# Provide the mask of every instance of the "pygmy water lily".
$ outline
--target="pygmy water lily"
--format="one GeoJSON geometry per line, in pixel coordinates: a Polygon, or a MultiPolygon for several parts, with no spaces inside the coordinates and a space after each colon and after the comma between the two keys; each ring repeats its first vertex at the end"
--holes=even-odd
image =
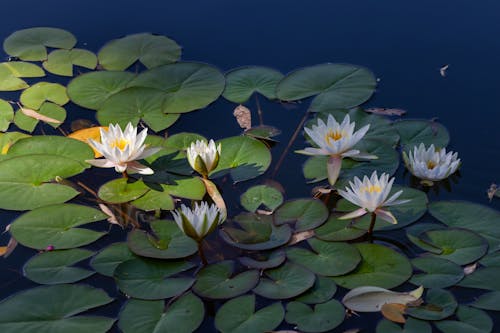
{"type": "Polygon", "coordinates": [[[103,155],[105,159],[95,159],[85,161],[92,165],[103,168],[109,168],[114,167],[117,172],[127,172],[144,174],[146,175],[154,173],[152,169],[141,164],[136,161],[152,155],[162,148],[146,148],[145,141],[147,134],[147,128],[137,134],[137,129],[129,122],[123,132],[118,124],[114,125],[110,124],[108,129],[100,128],[101,143],[91,139],[88,140],[91,146],[103,155]]]}
{"type": "Polygon", "coordinates": [[[390,211],[382,209],[382,207],[397,205],[407,202],[411,200],[395,200],[402,194],[402,190],[395,193],[388,199],[387,198],[392,188],[394,178],[389,179],[389,174],[383,173],[379,179],[375,170],[369,178],[365,175],[362,182],[358,177],[354,177],[354,182],[350,181],[350,187],[346,187],[344,191],[339,189],[338,193],[347,200],[361,208],[358,209],[339,218],[342,219],[350,219],[362,216],[368,213],[372,213],[372,222],[370,226],[369,233],[373,232],[373,227],[375,220],[376,215],[386,221],[393,224],[397,223],[396,219],[390,211]]]}
{"type": "Polygon", "coordinates": [[[350,123],[350,117],[347,113],[342,122],[338,123],[332,115],[329,115],[326,124],[322,119],[318,119],[318,123],[310,128],[305,127],[304,130],[311,139],[319,148],[309,147],[295,152],[307,155],[325,155],[330,156],[327,164],[328,178],[330,185],[334,185],[339,175],[342,163],[342,158],[349,157],[359,159],[374,159],[378,157],[364,153],[357,149],[352,149],[364,136],[370,128],[369,124],[354,132],[355,126],[355,122],[350,123]]]}
{"type": "Polygon", "coordinates": [[[213,140],[210,140],[208,145],[206,141],[201,140],[197,140],[196,142],[191,143],[190,147],[187,148],[187,155],[188,161],[192,168],[200,174],[205,178],[207,178],[209,173],[216,168],[218,164],[221,151],[221,143],[217,147],[213,140]]]}
{"type": "Polygon", "coordinates": [[[220,209],[213,203],[209,206],[207,202],[201,202],[201,204],[195,203],[194,210],[182,204],[180,208],[172,212],[175,221],[181,230],[188,236],[199,242],[207,235],[213,231],[220,224],[224,222],[220,209]]]}
{"type": "Polygon", "coordinates": [[[451,151],[447,152],[445,148],[440,149],[436,149],[432,143],[427,150],[425,146],[422,142],[420,145],[409,152],[409,156],[406,152],[403,152],[403,158],[406,166],[413,175],[421,179],[431,181],[438,181],[446,178],[457,170],[460,164],[460,159],[458,158],[458,154],[451,151]]]}

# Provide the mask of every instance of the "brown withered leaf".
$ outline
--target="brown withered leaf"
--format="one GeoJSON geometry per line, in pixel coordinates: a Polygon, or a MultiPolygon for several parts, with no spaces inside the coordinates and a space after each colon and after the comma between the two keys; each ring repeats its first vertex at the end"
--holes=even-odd
{"type": "Polygon", "coordinates": [[[36,111],[30,109],[24,108],[21,107],[20,109],[23,114],[27,116],[44,122],[48,122],[57,124],[61,124],[62,122],[56,119],[45,116],[41,114],[36,111]]]}
{"type": "Polygon", "coordinates": [[[108,215],[107,221],[112,224],[115,224],[120,225],[115,215],[111,209],[107,206],[103,204],[99,204],[99,207],[104,214],[108,215]]]}
{"type": "Polygon", "coordinates": [[[365,112],[381,115],[392,116],[401,116],[405,114],[407,112],[406,111],[401,109],[395,108],[384,108],[372,107],[374,108],[369,108],[365,109],[365,112]]]}
{"type": "Polygon", "coordinates": [[[8,242],[7,246],[1,246],[0,249],[0,256],[2,256],[5,258],[6,258],[13,252],[16,247],[18,243],[13,237],[11,237],[8,242]]]}
{"type": "Polygon", "coordinates": [[[498,187],[497,184],[493,183],[492,183],[487,191],[487,194],[490,201],[491,203],[491,201],[497,192],[498,191],[498,187]]]}
{"type": "Polygon", "coordinates": [[[250,129],[252,127],[251,122],[251,111],[246,107],[242,105],[239,105],[234,109],[233,113],[240,127],[246,130],[250,129]]]}
{"type": "Polygon", "coordinates": [[[473,273],[477,268],[477,263],[473,263],[473,264],[468,265],[463,268],[464,273],[465,275],[469,275],[473,273]]]}
{"type": "Polygon", "coordinates": [[[405,312],[406,307],[404,304],[392,303],[387,303],[382,306],[381,311],[382,315],[387,319],[393,322],[400,323],[404,323],[407,321],[406,320],[403,315],[405,312]]]}
{"type": "Polygon", "coordinates": [[[289,241],[288,245],[293,245],[300,242],[304,240],[306,240],[314,236],[315,234],[314,230],[305,230],[307,231],[303,231],[296,233],[293,234],[290,241],[289,241]]]}

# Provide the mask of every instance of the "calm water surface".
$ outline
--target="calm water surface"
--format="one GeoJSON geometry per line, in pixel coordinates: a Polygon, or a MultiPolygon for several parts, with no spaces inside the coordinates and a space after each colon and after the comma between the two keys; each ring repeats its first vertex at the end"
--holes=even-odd
{"type": "MultiPolygon", "coordinates": [[[[495,0],[468,1],[464,0],[380,1],[339,0],[295,1],[232,1],[224,0],[175,2],[171,1],[67,1],[49,0],[41,1],[25,0],[3,2],[0,35],[2,41],[15,30],[37,26],[52,26],[69,30],[78,38],[80,47],[96,51],[109,40],[136,32],[151,32],[169,36],[183,46],[183,59],[207,62],[225,71],[244,65],[260,65],[272,67],[285,73],[297,68],[327,62],[341,62],[365,66],[372,70],[380,81],[376,93],[366,106],[403,108],[408,111],[406,118],[436,118],[448,128],[451,136],[450,148],[458,153],[463,162],[460,181],[452,186],[452,192],[429,193],[429,200],[456,198],[477,202],[500,209],[500,198],[489,204],[485,192],[491,183],[500,180],[500,109],[498,101],[500,94],[500,2],[495,0]],[[448,63],[447,77],[440,76],[439,69],[448,63]]],[[[241,133],[232,117],[233,104],[218,101],[205,112],[185,115],[174,127],[174,131],[189,130],[218,138],[241,133]],[[207,119],[209,124],[229,123],[221,134],[219,128],[207,127],[207,119]]],[[[20,276],[19,265],[34,253],[19,248],[7,259],[0,259],[0,300],[15,291],[28,288],[33,284],[20,276]]],[[[276,104],[263,102],[265,123],[281,128],[284,132],[278,139],[285,143],[306,109],[307,103],[289,111],[276,104]]],[[[290,156],[286,161],[287,167],[280,170],[277,180],[286,185],[288,198],[309,195],[310,187],[305,185],[300,167],[304,156],[290,156]]],[[[11,212],[1,212],[2,227],[17,215],[11,212]]],[[[361,325],[351,321],[336,330],[340,331],[361,325]]],[[[117,314],[117,302],[107,307],[110,314],[117,314]]],[[[281,144],[273,150],[275,160],[285,145],[281,144]]],[[[396,175],[399,183],[409,183],[401,172],[396,175]]],[[[293,148],[304,147],[303,139],[300,135],[293,148]]],[[[378,315],[363,314],[363,320],[378,319],[378,315]]],[[[203,331],[211,331],[211,324],[204,323],[203,331]]],[[[0,241],[6,244],[8,237],[1,234],[0,241]]],[[[237,208],[237,203],[230,203],[230,208],[237,208]]],[[[115,238],[123,235],[116,229],[115,238]]]]}

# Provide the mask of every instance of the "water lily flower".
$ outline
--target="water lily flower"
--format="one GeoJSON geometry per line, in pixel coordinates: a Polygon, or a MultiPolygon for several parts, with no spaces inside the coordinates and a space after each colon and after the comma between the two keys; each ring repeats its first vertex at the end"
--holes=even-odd
{"type": "Polygon", "coordinates": [[[187,155],[188,161],[192,168],[199,173],[205,178],[207,178],[209,173],[216,168],[218,164],[221,151],[221,143],[217,147],[214,141],[210,140],[208,145],[206,141],[201,140],[197,140],[196,142],[191,143],[190,147],[187,148],[187,155]]]}
{"type": "Polygon", "coordinates": [[[175,221],[181,230],[188,236],[199,242],[207,235],[213,231],[220,224],[224,222],[220,209],[213,203],[209,206],[207,202],[201,202],[201,204],[195,203],[194,210],[182,204],[180,208],[172,212],[175,221]]]}
{"type": "Polygon", "coordinates": [[[342,163],[342,158],[349,157],[359,159],[376,159],[376,156],[363,153],[357,149],[352,148],[362,139],[369,129],[369,124],[354,132],[355,126],[355,122],[350,123],[350,117],[347,113],[342,122],[338,123],[332,115],[329,115],[326,124],[322,119],[318,119],[317,125],[313,125],[311,129],[305,127],[304,130],[318,147],[309,147],[295,152],[307,155],[325,155],[330,156],[327,164],[328,178],[330,185],[334,185],[339,175],[342,163]]]}
{"type": "Polygon", "coordinates": [[[415,146],[409,153],[403,152],[403,159],[406,166],[413,175],[421,179],[429,181],[438,181],[446,178],[457,170],[460,164],[460,159],[458,158],[458,154],[451,151],[447,152],[445,148],[440,149],[436,149],[432,143],[427,150],[425,146],[422,142],[418,147],[415,146]]]}
{"type": "Polygon", "coordinates": [[[345,187],[345,191],[339,189],[338,193],[347,200],[361,208],[358,209],[339,218],[342,219],[350,219],[359,217],[372,212],[372,221],[368,233],[372,233],[376,215],[391,224],[396,224],[397,220],[390,211],[382,209],[384,207],[396,205],[408,202],[409,200],[395,200],[402,194],[402,190],[395,193],[388,199],[387,198],[392,188],[394,177],[389,180],[389,174],[383,173],[379,179],[375,170],[369,178],[365,175],[362,182],[358,177],[354,177],[354,182],[349,181],[350,187],[345,187]]]}
{"type": "Polygon", "coordinates": [[[148,175],[154,173],[152,169],[141,164],[136,161],[152,155],[162,148],[146,148],[145,141],[147,134],[147,128],[137,134],[137,129],[129,122],[123,132],[118,124],[114,125],[110,124],[107,130],[103,128],[100,129],[101,142],[90,139],[88,141],[92,147],[104,156],[104,159],[99,159],[87,160],[86,162],[94,166],[104,168],[109,168],[114,167],[117,172],[130,172],[148,175]]]}

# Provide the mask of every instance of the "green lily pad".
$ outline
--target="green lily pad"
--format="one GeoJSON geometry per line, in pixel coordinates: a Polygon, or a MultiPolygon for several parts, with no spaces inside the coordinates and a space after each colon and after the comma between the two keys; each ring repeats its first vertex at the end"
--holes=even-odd
{"type": "Polygon", "coordinates": [[[53,284],[72,283],[88,277],[94,274],[94,272],[84,268],[69,266],[86,259],[93,255],[92,251],[81,249],[68,249],[70,250],[49,251],[38,254],[30,259],[24,266],[24,275],[31,280],[40,284],[53,284]]]}
{"type": "Polygon", "coordinates": [[[101,108],[104,102],[111,96],[127,88],[130,82],[135,78],[135,74],[128,72],[117,72],[99,71],[97,72],[92,72],[81,75],[72,80],[67,87],[67,93],[71,100],[74,103],[85,108],[96,110],[101,108]]]}
{"type": "Polygon", "coordinates": [[[195,280],[189,277],[170,277],[176,274],[192,268],[194,264],[183,261],[164,261],[148,259],[136,258],[124,262],[118,265],[114,271],[114,275],[117,280],[117,284],[122,292],[131,297],[148,300],[158,300],[173,297],[181,294],[192,286],[195,280]]]}
{"type": "Polygon", "coordinates": [[[362,236],[366,233],[366,230],[357,228],[357,226],[348,220],[340,220],[338,217],[340,216],[331,215],[325,224],[314,230],[315,232],[315,237],[322,240],[329,241],[346,241],[356,239],[362,236]]]}
{"type": "Polygon", "coordinates": [[[449,320],[439,321],[435,323],[436,327],[442,332],[445,333],[468,332],[466,333],[482,333],[491,332],[493,328],[493,321],[487,313],[481,310],[465,306],[459,306],[456,315],[459,321],[449,320]]]}
{"type": "Polygon", "coordinates": [[[108,246],[101,250],[98,254],[94,256],[90,263],[91,267],[100,274],[110,277],[112,277],[115,269],[121,263],[136,257],[128,248],[127,243],[122,242],[120,243],[114,243],[108,246]]]}
{"type": "Polygon", "coordinates": [[[447,129],[442,125],[434,121],[422,120],[402,120],[394,122],[394,126],[400,136],[400,142],[401,146],[406,147],[410,149],[423,143],[427,146],[433,144],[438,147],[445,147],[448,145],[450,138],[447,129]]]}
{"type": "Polygon", "coordinates": [[[427,231],[436,230],[444,230],[447,228],[441,224],[429,223],[418,223],[406,229],[406,235],[409,240],[416,245],[422,249],[429,252],[436,254],[441,254],[443,250],[438,245],[432,244],[430,240],[426,237],[423,237],[427,231]]]}
{"type": "Polygon", "coordinates": [[[272,217],[264,215],[240,214],[233,219],[237,224],[233,222],[226,222],[219,232],[222,239],[229,244],[235,247],[247,250],[266,250],[275,248],[285,244],[290,240],[292,233],[290,227],[287,225],[277,227],[272,222],[272,217]]]}
{"type": "Polygon", "coordinates": [[[30,137],[19,141],[12,145],[9,150],[7,156],[13,157],[16,156],[36,154],[44,154],[55,155],[75,160],[84,163],[85,161],[94,157],[93,151],[88,144],[85,143],[78,140],[62,136],[55,136],[46,135],[40,136],[30,137]]]}
{"type": "Polygon", "coordinates": [[[290,200],[283,204],[274,214],[274,222],[278,225],[286,223],[295,223],[295,231],[302,231],[316,228],[322,224],[327,220],[329,214],[328,209],[323,202],[317,199],[296,199],[294,200],[290,200]]]}
{"type": "Polygon", "coordinates": [[[142,230],[135,229],[129,233],[127,241],[131,251],[140,256],[161,259],[174,259],[186,257],[194,254],[197,250],[197,243],[192,239],[186,236],[172,220],[156,220],[149,223],[152,234],[142,230]]]}
{"type": "Polygon", "coordinates": [[[23,77],[42,77],[46,75],[42,68],[37,65],[31,63],[16,61],[11,62],[6,62],[0,63],[0,91],[14,91],[24,89],[30,86],[23,80],[19,78],[23,77]]]}
{"type": "Polygon", "coordinates": [[[255,270],[245,271],[231,278],[234,272],[234,262],[226,260],[204,267],[197,275],[197,280],[193,287],[194,292],[203,297],[213,299],[229,299],[244,294],[256,286],[259,280],[260,275],[259,271],[255,270]]]}
{"type": "Polygon", "coordinates": [[[133,182],[129,182],[129,180],[125,178],[119,178],[110,181],[102,185],[99,189],[98,194],[99,198],[107,202],[112,203],[124,203],[138,198],[145,194],[150,189],[140,180],[133,182]]]}
{"type": "Polygon", "coordinates": [[[78,333],[85,333],[89,332],[102,333],[107,332],[113,324],[114,319],[100,316],[77,315],[90,309],[110,303],[113,299],[108,296],[104,291],[89,286],[64,284],[66,285],[44,286],[19,292],[0,302],[0,330],[4,333],[38,333],[42,332],[61,333],[73,332],[78,333]]]}
{"type": "Polygon", "coordinates": [[[35,110],[39,110],[45,101],[49,101],[60,106],[64,105],[69,101],[69,97],[67,96],[66,89],[63,85],[55,83],[43,82],[39,82],[24,90],[20,97],[20,101],[25,107],[30,108],[35,110]]]}
{"type": "Polygon", "coordinates": [[[379,322],[376,328],[376,333],[432,333],[432,327],[428,322],[416,319],[409,317],[403,327],[403,328],[397,324],[385,319],[379,322]]]}
{"type": "Polygon", "coordinates": [[[488,292],[483,294],[480,296],[472,303],[470,305],[474,307],[487,310],[500,311],[500,291],[491,291],[493,292],[488,292]]]}
{"type": "Polygon", "coordinates": [[[16,31],[7,37],[3,44],[4,51],[11,56],[20,58],[21,60],[30,61],[39,61],[47,59],[47,52],[46,47],[66,49],[70,49],[74,47],[77,41],[75,37],[68,31],[56,28],[46,27],[36,27],[34,28],[24,29],[16,31]]]}
{"type": "Polygon", "coordinates": [[[172,125],[180,116],[176,114],[164,114],[162,104],[165,98],[165,93],[157,89],[138,87],[132,87],[120,91],[109,97],[102,105],[99,109],[97,114],[97,118],[101,125],[113,124],[118,123],[121,127],[125,127],[129,122],[136,126],[142,119],[153,131],[160,131],[172,125]]]}
{"type": "Polygon", "coordinates": [[[353,271],[361,261],[361,256],[357,249],[351,244],[344,243],[326,242],[312,238],[307,240],[314,252],[299,247],[288,248],[286,252],[288,259],[295,263],[305,267],[317,274],[325,276],[339,276],[353,271]]]}
{"type": "Polygon", "coordinates": [[[73,66],[78,66],[90,69],[95,69],[97,65],[97,58],[95,54],[87,50],[81,49],[73,49],[69,50],[55,50],[51,52],[48,56],[47,60],[43,62],[43,67],[49,72],[53,74],[64,76],[73,76],[73,66]]]}
{"type": "Polygon", "coordinates": [[[58,204],[53,205],[37,208],[22,215],[15,220],[11,225],[10,232],[15,239],[22,245],[36,249],[44,249],[50,246],[58,250],[79,247],[93,242],[104,235],[105,233],[76,227],[85,224],[102,220],[107,216],[98,210],[90,207],[73,204],[58,204]]]}
{"type": "Polygon", "coordinates": [[[337,290],[337,286],[331,278],[327,277],[317,276],[315,283],[312,288],[307,291],[303,294],[295,299],[297,301],[303,303],[312,304],[325,303],[333,297],[337,290]]]}
{"type": "Polygon", "coordinates": [[[274,142],[278,141],[272,138],[278,135],[282,132],[277,128],[270,126],[265,125],[261,125],[259,126],[255,126],[249,129],[245,130],[243,134],[247,136],[261,140],[274,142]]]}
{"type": "Polygon", "coordinates": [[[2,99],[0,99],[0,132],[4,132],[7,131],[10,124],[13,120],[14,116],[14,112],[12,106],[6,101],[2,99]]]}
{"type": "Polygon", "coordinates": [[[303,332],[326,332],[332,330],[343,322],[345,309],[337,300],[331,300],[325,303],[315,305],[313,310],[308,305],[298,302],[291,302],[287,304],[287,309],[285,320],[289,323],[294,325],[303,332]]]}
{"type": "Polygon", "coordinates": [[[109,42],[99,51],[98,56],[100,65],[106,70],[117,71],[124,70],[133,65],[137,60],[148,68],[151,68],[175,62],[180,58],[181,52],[181,47],[174,41],[164,36],[153,35],[148,33],[141,33],[126,36],[122,38],[113,40],[109,42]]]}
{"type": "Polygon", "coordinates": [[[228,301],[219,309],[215,317],[215,325],[217,329],[223,333],[260,333],[274,330],[282,321],[285,315],[284,310],[280,302],[274,303],[255,312],[255,295],[245,295],[228,301]]]}
{"type": "Polygon", "coordinates": [[[240,200],[241,205],[248,211],[255,212],[262,204],[269,210],[274,211],[283,201],[283,196],[280,191],[275,188],[271,186],[265,185],[258,185],[252,187],[248,189],[241,195],[240,200]]]}
{"type": "Polygon", "coordinates": [[[494,252],[500,249],[500,212],[486,206],[464,201],[440,201],[429,204],[429,210],[430,214],[449,227],[462,228],[468,229],[477,233],[488,241],[489,245],[489,252],[494,252]]]}
{"type": "Polygon", "coordinates": [[[500,254],[499,256],[500,251],[496,251],[498,252],[491,252],[484,256],[479,262],[482,265],[487,267],[494,266],[500,266],[500,254]]]}
{"type": "Polygon", "coordinates": [[[203,321],[205,311],[203,303],[200,299],[191,293],[187,293],[168,306],[165,312],[165,301],[152,301],[132,299],[128,301],[120,313],[118,326],[122,332],[127,333],[175,332],[178,333],[190,333],[195,331],[203,321]]]}
{"type": "Polygon", "coordinates": [[[308,270],[297,265],[289,263],[285,263],[284,265],[270,270],[266,270],[264,273],[267,278],[262,278],[257,286],[253,290],[255,294],[271,299],[287,299],[301,294],[311,288],[315,282],[315,275],[308,270]]]}
{"type": "Polygon", "coordinates": [[[209,141],[205,137],[197,133],[181,132],[182,133],[177,133],[170,136],[165,140],[165,147],[171,149],[180,150],[184,150],[191,146],[191,144],[199,140],[204,141],[209,141]]]}
{"type": "Polygon", "coordinates": [[[407,258],[399,253],[389,248],[382,245],[376,244],[361,243],[355,245],[362,257],[362,261],[354,271],[346,275],[334,277],[334,281],[339,285],[345,288],[350,289],[363,286],[375,286],[388,289],[395,287],[403,283],[411,277],[412,271],[411,265],[407,258]]]}
{"type": "Polygon", "coordinates": [[[457,307],[457,302],[451,292],[443,289],[428,289],[424,298],[425,303],[417,307],[409,307],[405,310],[407,314],[418,319],[435,321],[436,320],[441,320],[450,316],[454,313],[457,307]]]}
{"type": "Polygon", "coordinates": [[[411,283],[418,286],[423,286],[426,288],[444,288],[452,286],[459,282],[464,276],[463,268],[451,261],[445,259],[430,257],[420,257],[412,260],[412,265],[419,270],[426,273],[414,274],[410,280],[411,283]]]}
{"type": "Polygon", "coordinates": [[[216,68],[202,63],[186,62],[178,63],[161,66],[141,73],[131,82],[130,86],[151,88],[163,91],[164,97],[162,108],[164,113],[183,113],[192,111],[203,108],[217,99],[223,91],[225,83],[225,78],[216,68]]]}
{"type": "Polygon", "coordinates": [[[13,144],[22,139],[30,137],[31,136],[24,133],[18,132],[8,132],[6,133],[0,133],[0,161],[1,161],[8,158],[6,154],[7,154],[13,144]]]}
{"type": "Polygon", "coordinates": [[[226,75],[226,87],[223,94],[223,97],[232,102],[240,104],[245,102],[256,92],[261,94],[270,99],[276,99],[276,87],[279,81],[283,78],[283,74],[273,69],[259,66],[248,66],[231,70],[226,75]]]}
{"type": "Polygon", "coordinates": [[[291,101],[303,99],[311,96],[318,95],[313,101],[309,109],[314,112],[320,112],[326,109],[345,108],[353,107],[361,104],[370,98],[375,89],[376,83],[373,73],[366,69],[361,67],[345,64],[333,64],[327,63],[304,68],[295,71],[287,75],[278,85],[276,89],[277,96],[280,100],[291,101]]]}
{"type": "Polygon", "coordinates": [[[259,269],[265,269],[274,268],[279,266],[286,260],[286,256],[284,250],[276,250],[269,255],[265,260],[258,260],[248,257],[239,257],[238,259],[242,265],[246,266],[250,268],[259,269]]]}
{"type": "Polygon", "coordinates": [[[72,159],[54,155],[35,154],[14,157],[6,160],[0,161],[0,208],[12,210],[27,210],[52,204],[64,202],[76,196],[79,192],[69,186],[51,183],[45,183],[51,181],[57,176],[65,178],[75,175],[83,171],[86,168],[80,163],[72,159]]]}
{"type": "Polygon", "coordinates": [[[479,289],[483,289],[495,291],[500,291],[500,280],[492,277],[500,276],[500,267],[491,266],[493,267],[490,267],[479,268],[469,275],[465,276],[465,277],[458,285],[462,287],[475,288],[479,289]]]}
{"type": "MultiPolygon", "coordinates": [[[[62,107],[56,104],[49,102],[44,102],[40,108],[37,112],[41,115],[57,120],[57,122],[43,121],[54,128],[58,127],[65,121],[66,117],[66,110],[62,107]]],[[[19,128],[28,132],[32,133],[39,122],[38,119],[25,115],[21,110],[17,110],[15,114],[14,121],[15,125],[19,128]]]]}
{"type": "Polygon", "coordinates": [[[269,167],[271,160],[271,155],[269,149],[261,141],[245,136],[237,136],[223,139],[217,142],[221,144],[221,156],[217,167],[210,175],[211,178],[221,176],[230,173],[234,183],[254,178],[264,173],[269,167]]]}

